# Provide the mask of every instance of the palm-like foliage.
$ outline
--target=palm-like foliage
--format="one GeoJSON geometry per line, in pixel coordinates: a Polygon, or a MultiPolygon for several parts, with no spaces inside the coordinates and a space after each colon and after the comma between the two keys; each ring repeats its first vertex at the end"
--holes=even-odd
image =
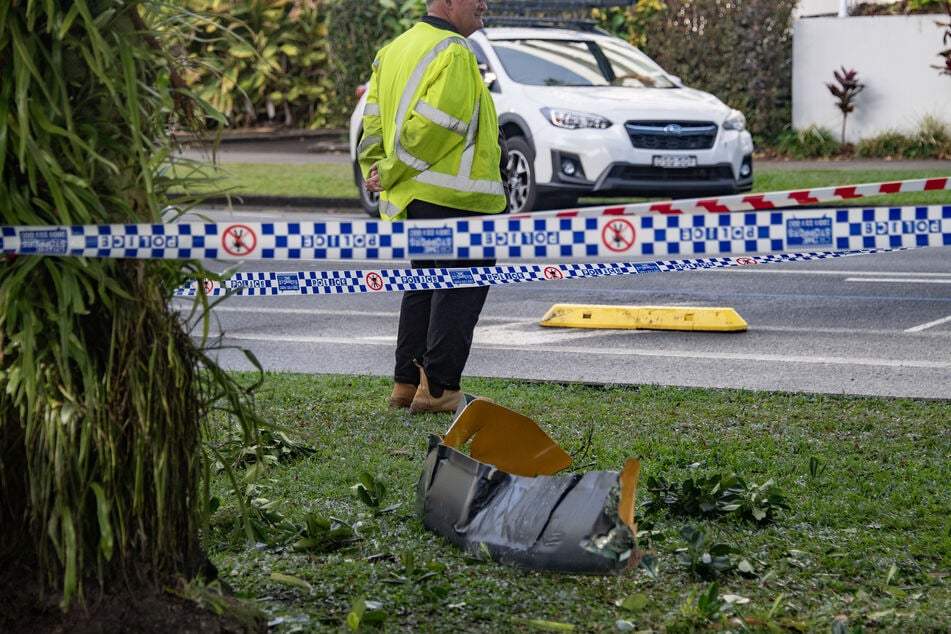
{"type": "MultiPolygon", "coordinates": [[[[201,440],[210,409],[222,403],[243,422],[246,434],[255,433],[250,401],[187,335],[187,324],[168,306],[173,290],[201,271],[198,262],[106,260],[23,256],[0,261],[0,521],[0,565],[16,560],[35,570],[46,587],[62,594],[63,606],[83,590],[83,582],[135,577],[156,580],[171,574],[196,575],[205,561],[198,539],[207,497],[202,490],[207,467],[201,440]]],[[[150,25],[175,22],[175,10],[153,2],[114,0],[10,0],[0,3],[0,218],[2,225],[50,225],[160,222],[171,180],[158,176],[173,158],[169,129],[188,128],[194,121],[190,99],[150,25]]]]}
{"type": "Polygon", "coordinates": [[[826,83],[827,87],[832,95],[836,98],[836,107],[842,112],[843,120],[841,131],[840,142],[845,145],[845,136],[847,116],[855,109],[855,105],[854,101],[857,95],[864,89],[865,85],[857,80],[857,71],[853,69],[847,70],[841,66],[841,72],[837,71],[833,72],[837,84],[830,83],[826,83]]]}
{"type": "Polygon", "coordinates": [[[236,128],[271,122],[289,126],[322,127],[335,117],[341,120],[350,111],[337,112],[341,99],[336,94],[336,81],[332,75],[327,52],[327,25],[325,15],[328,3],[320,0],[177,0],[191,12],[185,17],[190,27],[188,38],[180,43],[193,63],[185,74],[185,78],[201,98],[211,104],[236,128]]]}

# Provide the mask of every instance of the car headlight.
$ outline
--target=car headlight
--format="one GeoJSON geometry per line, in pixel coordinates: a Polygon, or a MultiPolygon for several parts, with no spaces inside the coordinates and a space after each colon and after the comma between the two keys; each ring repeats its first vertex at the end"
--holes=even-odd
{"type": "Polygon", "coordinates": [[[739,110],[731,110],[730,114],[723,123],[723,129],[741,131],[746,128],[746,118],[739,110]]]}
{"type": "Polygon", "coordinates": [[[569,129],[580,129],[587,128],[604,129],[609,128],[613,123],[609,120],[601,116],[585,113],[547,108],[542,108],[541,112],[549,122],[558,127],[569,129]]]}

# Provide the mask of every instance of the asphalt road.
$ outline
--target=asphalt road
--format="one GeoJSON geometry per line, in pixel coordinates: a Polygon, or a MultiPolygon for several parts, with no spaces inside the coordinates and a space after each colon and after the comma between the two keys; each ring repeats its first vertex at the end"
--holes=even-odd
{"type": "MultiPolygon", "coordinates": [[[[737,388],[773,391],[951,399],[951,248],[930,248],[905,252],[752,267],[498,286],[491,289],[465,374],[519,380],[737,388]],[[636,306],[697,306],[734,308],[750,327],[741,333],[548,328],[538,324],[551,306],[558,303],[636,306]]],[[[214,310],[227,341],[251,349],[268,370],[312,373],[390,375],[400,297],[398,293],[262,298],[234,297],[214,310]]],[[[218,162],[349,163],[345,147],[304,137],[270,142],[231,142],[220,145],[218,162]]],[[[951,161],[759,162],[757,166],[792,169],[821,168],[951,169],[951,161]]],[[[242,271],[283,271],[404,266],[406,262],[268,262],[247,262],[242,271]]],[[[319,212],[284,212],[246,208],[229,211],[209,209],[202,212],[221,220],[268,220],[289,213],[300,219],[322,216],[319,212]]],[[[250,369],[243,355],[232,351],[219,357],[227,368],[250,369]]],[[[366,217],[354,209],[332,213],[334,219],[366,217]]],[[[205,148],[188,150],[190,157],[210,159],[205,148]]]]}
{"type": "MultiPolygon", "coordinates": [[[[942,247],[830,260],[764,265],[753,267],[493,286],[476,333],[466,375],[544,381],[737,388],[774,391],[951,399],[951,250],[942,247]],[[539,322],[551,306],[562,303],[589,305],[733,307],[748,324],[748,331],[734,333],[541,327],[539,322]]],[[[399,293],[231,298],[214,310],[228,342],[251,349],[268,370],[312,373],[390,375],[400,297],[399,293]]],[[[373,262],[254,261],[241,266],[243,271],[285,271],[406,266],[406,262],[373,262]]],[[[244,210],[233,212],[207,210],[214,220],[272,220],[282,212],[244,210]]],[[[244,356],[233,351],[219,357],[226,368],[251,369],[244,356]]]]}

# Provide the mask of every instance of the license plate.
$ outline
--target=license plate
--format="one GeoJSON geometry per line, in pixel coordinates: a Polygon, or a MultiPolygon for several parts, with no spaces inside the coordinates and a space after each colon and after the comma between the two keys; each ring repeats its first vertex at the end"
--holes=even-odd
{"type": "Polygon", "coordinates": [[[653,167],[672,168],[677,169],[695,167],[697,164],[697,156],[671,155],[655,155],[652,159],[652,163],[653,167]]]}

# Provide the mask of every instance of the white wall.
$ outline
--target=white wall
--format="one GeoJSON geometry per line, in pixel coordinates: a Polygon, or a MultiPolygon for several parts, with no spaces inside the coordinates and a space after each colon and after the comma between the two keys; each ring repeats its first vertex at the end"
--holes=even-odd
{"type": "Polygon", "coordinates": [[[846,141],[852,143],[887,132],[912,133],[918,129],[923,117],[931,115],[951,126],[951,78],[931,66],[944,62],[938,53],[946,47],[941,40],[945,29],[935,23],[948,20],[946,15],[930,15],[802,18],[794,21],[793,52],[792,125],[796,131],[816,126],[830,130],[838,141],[843,117],[825,83],[836,83],[832,72],[843,67],[856,70],[858,79],[866,87],[854,100],[855,110],[847,116],[846,141]]]}

